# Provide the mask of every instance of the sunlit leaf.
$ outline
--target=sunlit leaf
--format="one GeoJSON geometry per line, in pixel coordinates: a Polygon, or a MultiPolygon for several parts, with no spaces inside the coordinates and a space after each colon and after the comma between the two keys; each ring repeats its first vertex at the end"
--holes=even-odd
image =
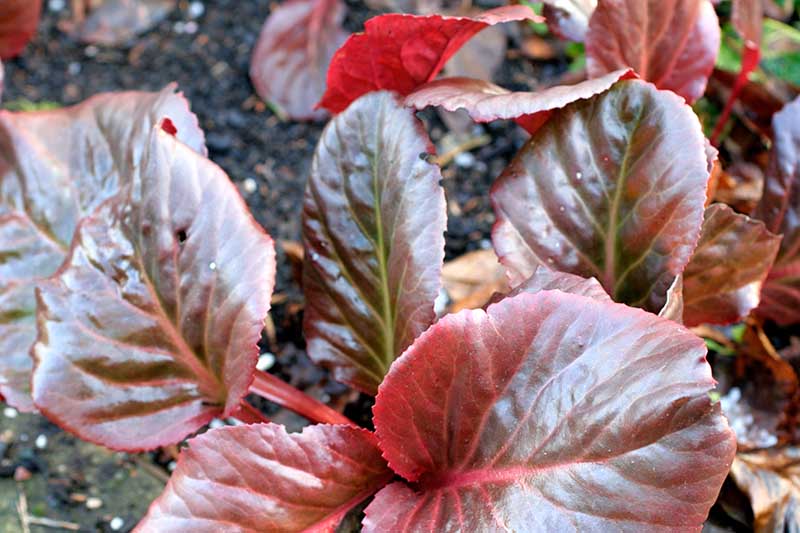
{"type": "Polygon", "coordinates": [[[394,365],[380,389],[373,412],[379,444],[391,468],[414,485],[396,481],[380,491],[366,510],[365,531],[586,531],[699,530],[727,474],[736,449],[734,436],[708,392],[714,385],[702,340],[677,324],[627,306],[555,291],[509,297],[483,311],[465,311],[444,317],[419,338],[394,365]]]}
{"type": "Polygon", "coordinates": [[[598,279],[614,300],[658,312],[665,302],[667,290],[689,260],[699,235],[709,169],[703,135],[697,118],[678,96],[638,80],[617,82],[607,93],[574,103],[556,112],[532,137],[493,185],[491,196],[497,219],[493,232],[493,243],[515,286],[531,275],[538,266],[598,279]]]}
{"type": "Polygon", "coordinates": [[[274,250],[271,240],[252,218],[238,192],[221,169],[156,126],[150,137],[139,184],[134,184],[130,200],[119,194],[81,222],[65,263],[52,278],[39,284],[37,314],[39,333],[34,349],[33,397],[37,407],[52,420],[87,440],[120,450],[140,450],[177,442],[217,416],[229,416],[239,405],[251,382],[275,276],[274,250]]]}
{"type": "Polygon", "coordinates": [[[412,110],[402,106],[395,96],[386,92],[376,92],[360,98],[327,126],[317,147],[305,195],[303,231],[305,249],[304,288],[307,305],[303,322],[310,356],[315,361],[332,367],[335,378],[373,395],[392,362],[435,318],[433,304],[439,290],[443,258],[446,209],[439,168],[426,160],[431,144],[412,110]]]}

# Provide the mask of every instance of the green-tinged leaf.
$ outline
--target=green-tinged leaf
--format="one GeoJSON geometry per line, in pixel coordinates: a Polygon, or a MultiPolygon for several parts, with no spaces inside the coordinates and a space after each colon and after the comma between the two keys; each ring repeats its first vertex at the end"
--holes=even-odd
{"type": "Polygon", "coordinates": [[[435,318],[433,303],[438,293],[444,252],[445,204],[439,168],[427,161],[430,143],[413,111],[402,106],[394,95],[382,91],[362,96],[327,126],[318,145],[305,195],[303,231],[305,249],[304,284],[306,303],[304,325],[310,358],[331,367],[335,378],[373,395],[392,362],[435,318]]]}
{"type": "Polygon", "coordinates": [[[638,80],[617,82],[608,92],[555,111],[551,119],[533,136],[494,184],[491,194],[497,219],[492,238],[501,262],[507,267],[513,285],[530,276],[538,265],[599,280],[614,300],[658,312],[665,302],[667,290],[688,261],[700,234],[709,169],[703,134],[696,116],[680,97],[638,80]]]}
{"type": "Polygon", "coordinates": [[[152,132],[141,171],[141,183],[130,197],[116,195],[80,223],[64,266],[38,288],[38,338],[34,348],[33,397],[37,407],[52,420],[83,438],[119,450],[138,450],[176,443],[217,416],[228,416],[237,409],[251,382],[274,281],[275,268],[273,243],[249,214],[238,192],[221,169],[156,126],[152,132]]]}

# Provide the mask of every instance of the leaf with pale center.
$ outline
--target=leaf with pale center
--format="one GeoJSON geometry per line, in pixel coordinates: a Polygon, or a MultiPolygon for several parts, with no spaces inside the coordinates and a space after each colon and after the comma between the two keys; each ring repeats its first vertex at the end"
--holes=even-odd
{"type": "Polygon", "coordinates": [[[700,530],[727,474],[736,449],[735,438],[717,404],[712,404],[707,392],[714,386],[703,341],[681,326],[637,309],[556,290],[509,297],[483,311],[465,311],[444,317],[421,336],[393,366],[379,392],[373,413],[379,444],[391,468],[414,485],[396,482],[381,490],[366,510],[365,531],[585,531],[700,530]]]}
{"type": "Polygon", "coordinates": [[[54,273],[64,259],[79,221],[94,211],[101,203],[117,194],[137,173],[151,127],[167,116],[176,128],[178,138],[200,153],[205,154],[204,137],[183,95],[175,94],[175,85],[171,84],[158,93],[138,92],[108,93],[95,96],[76,106],[50,111],[16,113],[0,110],[0,393],[11,405],[24,410],[33,410],[29,389],[32,362],[28,352],[36,337],[34,288],[38,282],[54,273]]]}
{"type": "Polygon", "coordinates": [[[142,169],[140,186],[134,184],[131,200],[121,195],[109,200],[80,224],[66,262],[53,277],[39,286],[37,316],[40,331],[34,349],[33,397],[37,407],[50,418],[84,439],[119,450],[140,450],[175,443],[218,416],[230,416],[248,390],[258,354],[258,344],[270,301],[275,272],[273,243],[248,212],[238,192],[221,169],[156,126],[152,132],[142,169]]]}
{"type": "Polygon", "coordinates": [[[326,127],[316,151],[304,201],[303,235],[305,248],[304,285],[306,304],[304,323],[309,355],[314,361],[333,367],[334,378],[373,395],[392,362],[435,318],[433,303],[438,293],[444,252],[445,202],[439,167],[427,161],[430,144],[424,129],[411,110],[402,106],[393,94],[378,91],[360,98],[326,127]]]}
{"type": "Polygon", "coordinates": [[[620,81],[605,93],[555,111],[551,119],[535,133],[494,184],[491,196],[497,219],[493,232],[493,243],[502,263],[507,267],[513,286],[528,278],[538,266],[598,279],[614,300],[658,312],[664,304],[668,288],[687,263],[696,244],[702,223],[706,184],[709,174],[703,135],[697,118],[678,96],[638,80],[620,81]]]}

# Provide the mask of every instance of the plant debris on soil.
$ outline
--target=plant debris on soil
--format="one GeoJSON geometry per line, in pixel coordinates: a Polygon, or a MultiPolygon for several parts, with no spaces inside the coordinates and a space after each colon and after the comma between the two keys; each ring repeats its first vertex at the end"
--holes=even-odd
{"type": "MultiPolygon", "coordinates": [[[[303,305],[296,258],[284,252],[300,239],[302,197],[313,150],[325,123],[282,122],[256,95],[248,77],[250,54],[272,4],[265,1],[213,0],[182,2],[167,18],[124,48],[82,44],[58,29],[72,17],[64,2],[51,0],[45,7],[38,33],[20,57],[5,63],[4,108],[23,109],[72,105],[102,91],[157,90],[176,80],[205,132],[210,159],[221,166],[236,184],[253,214],[275,240],[289,242],[278,248],[278,275],[271,316],[262,345],[262,367],[340,410],[362,426],[369,426],[372,401],[329,379],[326,370],[312,364],[305,354],[301,331],[303,305]]],[[[165,483],[178,449],[139,454],[116,453],[80,440],[60,430],[41,416],[21,414],[8,407],[0,416],[0,533],[54,531],[131,531],[165,483]]],[[[433,110],[421,113],[441,157],[448,162],[442,171],[448,204],[446,259],[490,247],[489,234],[494,218],[489,203],[488,188],[526,138],[525,133],[510,121],[477,126],[456,137],[433,110]]],[[[564,58],[533,62],[510,53],[493,81],[514,90],[531,90],[552,82],[568,68],[564,58]]],[[[302,418],[259,399],[250,399],[272,419],[298,431],[305,423],[302,418]]],[[[365,20],[378,12],[350,0],[345,26],[348,31],[360,31],[365,20]]],[[[479,7],[497,7],[490,2],[479,7]]]]}

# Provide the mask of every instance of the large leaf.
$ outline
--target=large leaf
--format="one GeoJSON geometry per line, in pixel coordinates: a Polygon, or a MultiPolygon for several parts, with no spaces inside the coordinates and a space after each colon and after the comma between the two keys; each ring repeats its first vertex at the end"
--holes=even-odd
{"type": "Polygon", "coordinates": [[[326,91],[319,105],[335,113],[341,112],[355,99],[368,92],[383,89],[394,91],[403,95],[409,94],[419,86],[434,79],[448,60],[474,35],[488,26],[504,22],[528,19],[540,20],[529,7],[517,5],[497,8],[474,17],[455,17],[436,15],[421,16],[400,14],[388,14],[375,17],[366,22],[364,32],[352,35],[335,54],[328,71],[326,91]]]}
{"type": "Polygon", "coordinates": [[[39,21],[42,5],[42,0],[3,0],[0,10],[0,59],[10,59],[21,53],[36,31],[39,21]]]}
{"type": "Polygon", "coordinates": [[[191,440],[188,450],[184,451],[165,491],[154,503],[136,530],[140,533],[215,533],[223,531],[259,532],[279,531],[283,532],[308,531],[333,533],[344,515],[386,483],[393,475],[382,458],[374,436],[367,431],[346,426],[321,425],[306,427],[302,433],[289,434],[282,426],[273,423],[217,429],[191,440]]]}
{"type": "Polygon", "coordinates": [[[761,288],[777,253],[781,238],[767,230],[763,223],[737,213],[724,204],[713,204],[706,211],[698,245],[683,274],[683,320],[688,327],[703,323],[726,324],[740,320],[759,304],[761,288]]]}
{"type": "Polygon", "coordinates": [[[667,290],[688,261],[700,233],[709,170],[701,127],[694,113],[676,96],[639,80],[617,82],[609,91],[554,112],[552,119],[536,132],[494,184],[491,195],[497,219],[493,232],[494,245],[515,286],[531,275],[538,265],[599,280],[614,300],[658,312],[664,303],[667,290]]]}
{"type": "Polygon", "coordinates": [[[185,99],[171,85],[157,93],[135,92],[98,95],[77,106],[50,111],[23,113],[0,111],[0,392],[11,405],[28,411],[34,408],[28,394],[32,362],[28,353],[36,337],[34,288],[38,281],[53,274],[63,260],[71,241],[78,221],[120,190],[136,174],[151,127],[163,117],[170,117],[179,138],[201,153],[205,153],[203,134],[185,99]]]}
{"type": "Polygon", "coordinates": [[[120,450],[140,450],[176,442],[217,416],[228,416],[238,407],[252,380],[263,323],[268,310],[275,272],[274,251],[271,239],[251,217],[236,189],[221,169],[156,126],[151,135],[142,170],[140,191],[137,186],[130,200],[119,194],[81,222],[68,257],[56,275],[39,285],[37,314],[39,333],[34,349],[33,397],[38,408],[56,422],[85,439],[120,450]]]}
{"type": "Polygon", "coordinates": [[[390,93],[380,92],[363,96],[327,126],[317,147],[305,195],[303,229],[305,250],[304,283],[306,305],[304,326],[310,358],[333,368],[335,378],[373,395],[390,365],[435,318],[433,303],[438,293],[444,252],[445,204],[439,168],[422,157],[430,150],[430,143],[420,121],[390,93]]]}
{"type": "Polygon", "coordinates": [[[393,366],[377,396],[374,421],[383,455],[395,471],[414,484],[414,490],[398,481],[379,492],[366,511],[365,531],[589,531],[700,530],[734,457],[736,441],[718,407],[706,394],[714,386],[702,341],[681,326],[637,309],[553,290],[507,298],[484,311],[465,311],[445,317],[427,331],[393,366]]]}
{"type": "Polygon", "coordinates": [[[597,0],[544,0],[543,14],[551,31],[563,38],[578,42],[584,41],[591,16],[597,5],[597,0]]]}
{"type": "Polygon", "coordinates": [[[345,13],[344,4],[339,0],[292,0],[278,6],[266,20],[253,53],[250,66],[250,77],[260,97],[278,106],[290,117],[296,119],[321,119],[327,114],[322,110],[315,111],[314,107],[325,91],[326,73],[334,52],[343,44],[348,34],[340,27],[345,13]]]}
{"type": "Polygon", "coordinates": [[[759,313],[782,324],[800,323],[800,97],[785,106],[773,119],[774,139],[769,166],[765,176],[764,192],[757,209],[757,216],[765,221],[767,228],[774,233],[784,235],[773,269],[769,275],[762,292],[762,302],[758,309],[759,313]]]}
{"type": "Polygon", "coordinates": [[[535,132],[547,119],[552,111],[579,100],[590,98],[606,91],[617,81],[637,77],[630,69],[623,69],[600,77],[570,86],[556,86],[536,92],[511,92],[487,81],[467,78],[446,78],[429,82],[407,96],[405,100],[406,105],[421,109],[430,106],[439,106],[450,112],[464,109],[476,122],[488,122],[500,119],[515,119],[530,133],[535,132]]]}
{"type": "Polygon", "coordinates": [[[657,87],[674,91],[691,103],[702,96],[715,63],[720,43],[719,23],[713,7],[708,0],[600,0],[591,18],[586,39],[587,70],[590,76],[594,77],[625,67],[632,67],[643,79],[653,82],[657,87]]]}

